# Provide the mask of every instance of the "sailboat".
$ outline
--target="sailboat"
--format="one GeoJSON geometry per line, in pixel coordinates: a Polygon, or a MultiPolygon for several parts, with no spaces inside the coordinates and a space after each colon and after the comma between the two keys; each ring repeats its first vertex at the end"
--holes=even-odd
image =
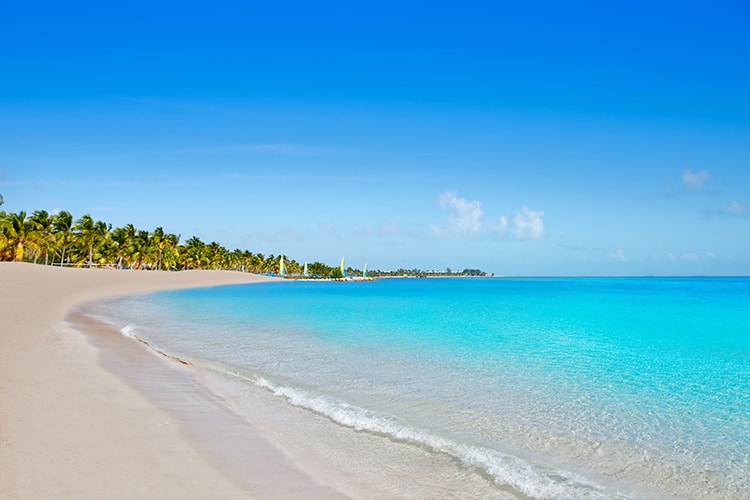
{"type": "Polygon", "coordinates": [[[346,277],[346,272],[345,267],[344,258],[342,257],[340,265],[341,276],[344,277],[346,277]]]}
{"type": "Polygon", "coordinates": [[[285,276],[285,270],[284,259],[283,254],[280,258],[280,274],[282,277],[285,276]]]}
{"type": "Polygon", "coordinates": [[[363,269],[363,278],[367,278],[367,263],[365,263],[363,269]]]}
{"type": "Polygon", "coordinates": [[[308,275],[308,265],[307,261],[305,261],[303,270],[303,274],[306,278],[308,275]]]}

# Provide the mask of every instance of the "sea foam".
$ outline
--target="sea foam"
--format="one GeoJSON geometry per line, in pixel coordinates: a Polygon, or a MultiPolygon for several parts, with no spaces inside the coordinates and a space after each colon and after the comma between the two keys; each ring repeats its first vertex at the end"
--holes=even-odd
{"type": "Polygon", "coordinates": [[[121,334],[126,337],[135,338],[136,327],[132,324],[128,324],[126,325],[120,329],[121,334]]]}
{"type": "Polygon", "coordinates": [[[589,498],[624,498],[621,494],[606,489],[566,471],[550,471],[534,465],[518,457],[488,448],[461,443],[429,431],[407,425],[390,416],[381,415],[330,397],[272,382],[262,377],[252,379],[237,373],[231,374],[270,391],[275,395],[285,398],[292,405],[310,410],[326,417],[338,424],[358,431],[367,432],[426,448],[433,452],[446,454],[460,461],[464,466],[477,468],[490,476],[498,486],[507,485],[528,496],[535,498],[568,498],[572,499],[589,498]]]}

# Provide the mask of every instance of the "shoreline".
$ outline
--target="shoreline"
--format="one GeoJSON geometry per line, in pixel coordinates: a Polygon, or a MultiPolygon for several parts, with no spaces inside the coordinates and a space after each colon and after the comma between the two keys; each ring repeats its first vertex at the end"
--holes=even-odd
{"type": "Polygon", "coordinates": [[[1,498],[55,497],[59,498],[206,497],[268,497],[275,493],[288,497],[344,497],[341,493],[303,472],[247,422],[234,415],[220,399],[198,383],[193,369],[161,357],[119,334],[97,335],[104,325],[81,325],[74,309],[87,302],[111,296],[142,294],[163,290],[271,281],[275,278],[230,271],[189,271],[173,272],[72,269],[30,264],[0,262],[0,470],[1,498]],[[203,411],[203,426],[218,419],[225,424],[217,442],[224,445],[233,442],[233,451],[220,445],[208,450],[191,429],[190,412],[203,411]],[[133,386],[138,373],[133,366],[139,366],[152,392],[133,386]],[[167,395],[162,377],[166,377],[179,387],[167,395]],[[184,397],[182,414],[175,411],[174,397],[184,397]],[[112,362],[119,358],[121,374],[112,362]],[[190,390],[179,390],[180,384],[187,384],[190,390]],[[160,370],[154,381],[152,370],[160,370]]]}

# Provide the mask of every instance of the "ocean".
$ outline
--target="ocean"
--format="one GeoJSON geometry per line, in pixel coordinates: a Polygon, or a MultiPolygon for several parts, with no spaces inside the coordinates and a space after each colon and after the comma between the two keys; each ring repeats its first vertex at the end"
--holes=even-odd
{"type": "MultiPolygon", "coordinates": [[[[145,341],[158,350],[194,364],[211,390],[222,395],[238,414],[251,410],[251,398],[264,398],[277,408],[267,432],[287,442],[309,441],[313,431],[321,460],[333,460],[332,468],[353,476],[411,477],[421,474],[414,460],[441,460],[447,497],[610,498],[750,498],[750,278],[405,278],[360,282],[290,281],[165,292],[144,296],[109,299],[87,306],[87,313],[145,341]]],[[[429,492],[417,484],[403,495],[416,498],[440,492],[440,478],[429,492]]]]}

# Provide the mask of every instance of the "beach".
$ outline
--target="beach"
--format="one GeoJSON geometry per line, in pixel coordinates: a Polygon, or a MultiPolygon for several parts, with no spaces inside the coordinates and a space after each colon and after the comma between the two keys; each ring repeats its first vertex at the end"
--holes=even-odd
{"type": "Polygon", "coordinates": [[[656,279],[506,279],[380,280],[373,282],[286,281],[238,272],[193,271],[173,272],[66,269],[0,262],[0,498],[562,498],[743,498],[747,488],[747,360],[732,353],[746,351],[747,279],[696,278],[656,279]]]}
{"type": "MultiPolygon", "coordinates": [[[[173,289],[247,283],[274,279],[244,273],[224,271],[159,272],[56,268],[40,265],[0,262],[0,498],[193,498],[306,497],[335,498],[342,495],[301,472],[283,453],[271,445],[246,422],[233,417],[223,404],[192,382],[190,370],[161,359],[132,341],[117,347],[122,371],[139,364],[161,371],[162,383],[185,383],[191,391],[176,390],[190,400],[158,404],[159,384],[151,384],[151,396],[137,389],[103,364],[102,348],[66,320],[73,307],[98,298],[173,289]],[[229,422],[212,452],[202,448],[171,406],[204,408],[203,420],[220,418],[216,425],[229,422]],[[232,432],[242,435],[243,474],[232,473],[220,445],[232,442],[232,432]]],[[[236,441],[233,453],[238,454],[236,441]]]]}

